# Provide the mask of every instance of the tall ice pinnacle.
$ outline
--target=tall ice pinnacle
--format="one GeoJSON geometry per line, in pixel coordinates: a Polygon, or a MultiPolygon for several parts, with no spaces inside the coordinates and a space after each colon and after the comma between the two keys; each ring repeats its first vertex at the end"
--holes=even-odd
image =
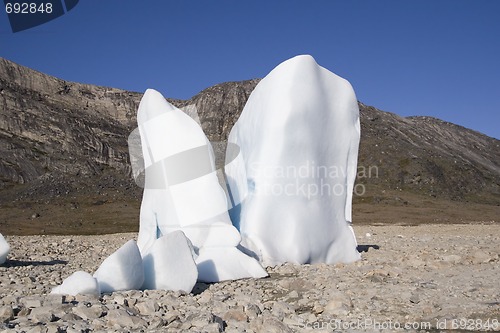
{"type": "Polygon", "coordinates": [[[356,96],[349,82],[322,67],[310,55],[301,55],[283,62],[262,79],[250,96],[242,113],[230,133],[226,158],[226,171],[232,208],[230,212],[233,223],[241,232],[242,246],[265,265],[272,265],[288,262],[301,264],[322,262],[331,263],[356,261],[360,256],[356,249],[357,245],[351,223],[351,208],[353,188],[356,174],[360,130],[359,113],[356,96]]]}
{"type": "Polygon", "coordinates": [[[198,281],[213,282],[232,279],[267,276],[266,272],[255,259],[248,256],[237,249],[241,239],[237,229],[232,225],[227,212],[227,202],[225,193],[219,184],[216,173],[212,148],[201,127],[190,117],[166,101],[160,93],[149,88],[141,99],[137,116],[141,141],[145,172],[145,185],[140,214],[140,229],[137,243],[143,257],[147,256],[158,238],[177,230],[182,231],[192,244],[198,271],[198,281]]]}

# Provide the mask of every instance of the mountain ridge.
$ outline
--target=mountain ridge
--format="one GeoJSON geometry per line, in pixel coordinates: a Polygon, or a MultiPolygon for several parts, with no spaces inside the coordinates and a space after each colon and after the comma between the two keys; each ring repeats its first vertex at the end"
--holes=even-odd
{"type": "MultiPolygon", "coordinates": [[[[127,213],[135,216],[126,219],[125,227],[129,229],[136,225],[141,192],[131,180],[127,141],[128,134],[137,126],[135,116],[142,93],[65,81],[16,64],[0,57],[0,209],[5,216],[0,225],[14,226],[20,213],[25,221],[33,222],[31,217],[45,225],[53,214],[47,205],[59,207],[57,217],[68,211],[73,217],[75,231],[90,215],[95,221],[96,228],[107,223],[102,230],[115,230],[117,226],[111,216],[104,220],[98,213],[112,206],[116,208],[118,215],[127,213]]],[[[417,210],[429,198],[434,202],[442,202],[444,207],[475,203],[488,206],[493,210],[484,217],[500,216],[500,145],[500,141],[473,130],[428,116],[402,117],[359,102],[362,132],[359,160],[359,167],[376,167],[377,173],[368,177],[358,177],[357,183],[367,191],[354,199],[358,207],[379,207],[381,213],[385,204],[399,212],[400,206],[411,212],[413,202],[417,210]]],[[[203,129],[210,141],[223,143],[259,79],[245,81],[221,83],[205,89],[187,100],[166,98],[180,109],[195,105],[203,129]]],[[[36,229],[57,233],[55,226],[36,229]]],[[[63,223],[59,228],[68,227],[63,223]]]]}

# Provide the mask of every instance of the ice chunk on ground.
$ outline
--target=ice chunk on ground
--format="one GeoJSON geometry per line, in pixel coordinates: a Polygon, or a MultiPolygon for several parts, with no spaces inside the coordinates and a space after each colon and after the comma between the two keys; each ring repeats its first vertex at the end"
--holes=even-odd
{"type": "Polygon", "coordinates": [[[134,239],[129,241],[103,261],[100,266],[94,274],[94,278],[98,281],[101,292],[108,293],[116,291],[140,289],[142,287],[144,280],[144,271],[141,254],[134,239]]]}
{"type": "MultiPolygon", "coordinates": [[[[149,88],[142,98],[137,115],[145,170],[145,187],[141,206],[138,245],[143,257],[155,243],[158,238],[177,230],[182,230],[190,240],[196,251],[201,251],[205,247],[221,247],[229,252],[221,258],[206,258],[216,264],[222,262],[222,258],[232,256],[231,260],[247,263],[248,271],[243,274],[242,269],[236,269],[232,276],[228,270],[224,276],[228,279],[235,279],[245,277],[260,277],[267,276],[266,272],[254,259],[235,249],[241,239],[237,229],[233,227],[227,212],[227,202],[225,193],[219,184],[216,172],[212,147],[198,124],[184,113],[167,102],[160,93],[149,88]]],[[[198,277],[204,281],[208,281],[204,269],[198,277]]],[[[211,251],[211,256],[220,255],[225,251],[211,251]]],[[[222,281],[218,279],[210,282],[222,281]]]]}
{"type": "Polygon", "coordinates": [[[265,265],[273,265],[283,263],[351,262],[359,259],[355,237],[351,225],[351,202],[356,171],[360,133],[359,112],[355,95],[349,82],[318,65],[311,56],[303,55],[285,61],[268,74],[254,89],[228,139],[228,148],[238,147],[237,151],[228,151],[226,157],[226,170],[233,208],[230,212],[234,225],[238,227],[242,238],[242,245],[265,265]]]}
{"type": "Polygon", "coordinates": [[[193,256],[192,248],[189,241],[182,231],[175,231],[156,239],[145,255],[143,259],[145,278],[143,287],[145,289],[182,290],[187,292],[191,292],[197,280],[198,272],[193,256]]]}
{"type": "Polygon", "coordinates": [[[96,295],[100,295],[100,291],[99,286],[97,280],[93,276],[86,272],[82,271],[77,271],[65,279],[62,284],[52,289],[51,294],[60,294],[73,295],[81,294],[96,295]]]}
{"type": "Polygon", "coordinates": [[[10,251],[10,247],[9,245],[1,233],[0,234],[0,264],[6,263],[4,262],[6,261],[9,251],[10,251]]]}
{"type": "Polygon", "coordinates": [[[205,247],[200,249],[198,257],[196,259],[199,275],[199,281],[206,282],[220,281],[245,278],[248,277],[248,272],[252,272],[257,277],[263,277],[267,275],[261,274],[262,266],[255,260],[247,256],[243,257],[239,254],[241,253],[237,248],[233,247],[223,248],[225,247],[205,247]]]}

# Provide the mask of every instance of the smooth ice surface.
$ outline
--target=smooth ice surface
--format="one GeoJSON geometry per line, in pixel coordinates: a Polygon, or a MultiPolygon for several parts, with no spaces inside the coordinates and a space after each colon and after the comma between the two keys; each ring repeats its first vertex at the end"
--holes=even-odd
{"type": "Polygon", "coordinates": [[[54,294],[77,295],[77,294],[100,295],[100,291],[99,286],[97,280],[93,276],[86,272],[82,271],[77,271],[65,279],[62,284],[52,289],[51,293],[54,294]]]}
{"type": "MultiPolygon", "coordinates": [[[[137,117],[138,121],[145,172],[145,187],[141,206],[138,245],[143,257],[148,253],[158,238],[180,229],[190,240],[196,251],[200,251],[206,247],[221,247],[231,254],[220,257],[206,257],[214,263],[220,263],[229,256],[231,261],[240,261],[247,269],[244,274],[241,268],[236,268],[233,275],[229,270],[223,275],[215,274],[216,266],[210,273],[207,268],[200,272],[199,278],[204,281],[218,282],[222,279],[210,280],[208,276],[223,276],[227,279],[235,279],[245,277],[260,277],[267,276],[266,272],[255,260],[236,249],[241,239],[237,229],[233,227],[227,212],[227,202],[225,193],[218,183],[212,148],[201,128],[193,119],[167,102],[161,94],[149,88],[145,93],[140,103],[137,117]]],[[[211,256],[221,256],[224,251],[213,251],[211,256]]]]}
{"type": "Polygon", "coordinates": [[[101,292],[106,293],[124,290],[136,290],[142,287],[144,280],[144,272],[141,254],[134,240],[130,240],[103,261],[100,266],[94,274],[94,278],[98,281],[101,292]]]}
{"type": "Polygon", "coordinates": [[[148,289],[177,290],[182,290],[190,293],[197,281],[198,273],[190,243],[182,231],[174,231],[155,240],[153,244],[143,258],[145,277],[143,288],[148,289]]]}
{"type": "Polygon", "coordinates": [[[0,234],[0,264],[6,263],[4,262],[6,261],[9,251],[10,251],[10,247],[9,245],[1,233],[0,234]]]}
{"type": "Polygon", "coordinates": [[[231,131],[228,142],[241,150],[226,153],[226,170],[233,208],[230,213],[234,225],[239,227],[242,238],[242,245],[265,265],[284,263],[351,262],[359,259],[355,237],[350,225],[352,194],[356,171],[360,133],[359,112],[354,92],[348,81],[319,66],[311,56],[305,55],[295,57],[282,63],[261,80],[249,98],[240,117],[231,131]]]}
{"type": "MultiPolygon", "coordinates": [[[[247,256],[242,258],[238,249],[234,247],[230,247],[226,248],[222,247],[205,247],[200,250],[198,257],[196,259],[199,275],[199,281],[206,282],[220,281],[245,278],[248,277],[248,271],[259,272],[262,270],[262,266],[255,260],[247,256]]],[[[266,275],[255,276],[257,277],[262,277],[267,276],[267,272],[266,275]]]]}

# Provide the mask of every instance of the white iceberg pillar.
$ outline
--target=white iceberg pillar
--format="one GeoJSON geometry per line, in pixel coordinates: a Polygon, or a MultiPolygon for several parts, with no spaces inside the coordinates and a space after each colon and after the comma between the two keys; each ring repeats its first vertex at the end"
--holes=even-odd
{"type": "Polygon", "coordinates": [[[199,281],[214,282],[229,279],[268,276],[265,271],[256,260],[235,249],[241,241],[239,233],[232,225],[227,212],[227,203],[225,193],[218,183],[212,148],[201,128],[194,120],[180,110],[168,103],[160,93],[149,88],[141,99],[137,116],[140,134],[145,173],[145,185],[140,214],[140,227],[138,239],[138,245],[143,258],[159,237],[180,229],[192,243],[195,250],[199,255],[196,262],[199,268],[199,281]],[[231,267],[234,261],[240,262],[239,266],[231,267]]]}
{"type": "Polygon", "coordinates": [[[351,225],[351,206],[353,187],[356,174],[360,131],[359,112],[354,92],[348,81],[319,66],[311,56],[304,55],[295,57],[280,64],[259,83],[249,98],[242,113],[230,133],[226,158],[226,172],[233,208],[230,212],[233,223],[240,230],[243,246],[266,266],[282,263],[352,262],[360,258],[355,238],[351,225]]]}

